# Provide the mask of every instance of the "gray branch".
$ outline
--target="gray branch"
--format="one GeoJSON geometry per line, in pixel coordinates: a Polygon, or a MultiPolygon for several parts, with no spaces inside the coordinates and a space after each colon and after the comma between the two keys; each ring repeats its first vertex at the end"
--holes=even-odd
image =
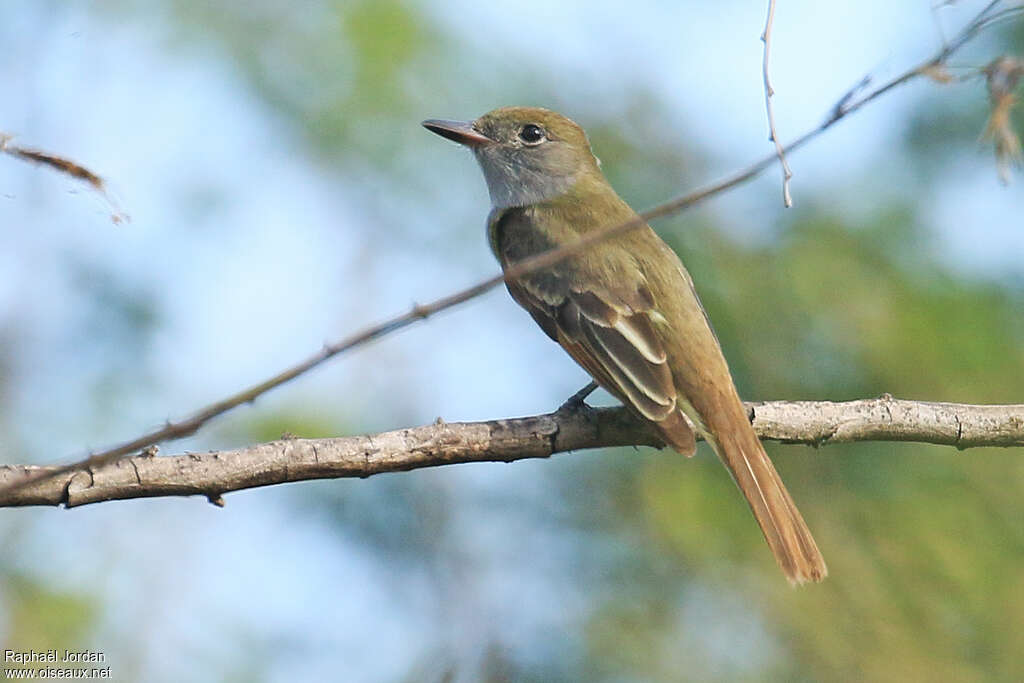
{"type": "MultiPolygon", "coordinates": [[[[435,424],[365,436],[318,439],[284,439],[234,450],[164,456],[141,454],[90,469],[85,468],[8,490],[7,486],[58,466],[0,465],[0,507],[61,504],[70,507],[106,501],[148,497],[202,495],[216,505],[223,505],[222,493],[268,485],[315,479],[370,476],[375,474],[470,462],[508,462],[529,458],[543,458],[565,451],[629,445],[664,446],[656,434],[622,408],[582,408],[536,416],[483,422],[435,424]]],[[[777,401],[746,404],[755,428],[762,439],[816,446],[857,441],[903,441],[929,443],[965,448],[983,446],[1024,446],[1024,405],[972,405],[899,400],[887,397],[838,403],[777,401]]]]}

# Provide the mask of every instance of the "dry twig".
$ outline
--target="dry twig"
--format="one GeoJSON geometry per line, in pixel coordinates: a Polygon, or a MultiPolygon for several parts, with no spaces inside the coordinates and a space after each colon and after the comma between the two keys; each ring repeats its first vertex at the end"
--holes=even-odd
{"type": "Polygon", "coordinates": [[[0,133],[0,152],[31,162],[47,166],[73,178],[84,182],[93,188],[107,203],[111,209],[111,220],[115,223],[126,222],[130,218],[119,209],[107,188],[105,181],[95,173],[84,166],[66,158],[35,149],[18,146],[11,143],[12,135],[0,133]]]}
{"type": "Polygon", "coordinates": [[[775,146],[776,154],[781,166],[783,174],[783,194],[784,206],[789,209],[792,205],[792,199],[790,189],[790,181],[792,177],[792,172],[786,159],[784,149],[778,138],[774,116],[772,101],[774,90],[770,82],[769,69],[769,62],[771,47],[771,37],[773,25],[775,8],[775,0],[769,0],[767,17],[764,31],[761,36],[761,40],[764,44],[762,68],[766,110],[769,128],[769,139],[775,146]]]}
{"type": "Polygon", "coordinates": [[[1024,60],[1009,56],[1000,56],[984,68],[991,107],[990,114],[982,138],[993,142],[1000,180],[1005,184],[1010,183],[1010,171],[1012,166],[1021,164],[1022,156],[1020,139],[1013,127],[1010,114],[1017,101],[1015,92],[1024,73],[1024,60]]]}

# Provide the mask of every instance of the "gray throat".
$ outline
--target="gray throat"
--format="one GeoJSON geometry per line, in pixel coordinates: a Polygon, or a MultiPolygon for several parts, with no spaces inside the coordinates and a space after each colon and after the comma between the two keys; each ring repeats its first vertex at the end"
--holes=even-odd
{"type": "Polygon", "coordinates": [[[485,177],[493,209],[501,209],[531,205],[563,195],[576,183],[578,174],[554,175],[521,165],[512,163],[502,158],[477,152],[476,156],[485,177]]]}

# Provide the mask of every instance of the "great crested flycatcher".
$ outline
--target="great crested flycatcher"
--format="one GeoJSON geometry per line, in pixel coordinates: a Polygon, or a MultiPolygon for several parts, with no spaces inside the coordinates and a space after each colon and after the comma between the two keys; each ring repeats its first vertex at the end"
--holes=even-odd
{"type": "MultiPolygon", "coordinates": [[[[749,422],[716,337],[687,272],[675,253],[647,224],[583,250],[550,267],[507,282],[509,292],[551,338],[560,344],[597,382],[639,416],[655,425],[670,446],[687,456],[696,452],[692,424],[714,449],[745,496],[780,567],[791,583],[822,580],[827,574],[826,565],[811,534],[749,422]]],[[[484,173],[493,207],[487,220],[490,245],[503,268],[536,254],[571,243],[587,233],[635,219],[637,214],[619,197],[603,175],[583,130],[573,121],[548,109],[506,106],[470,122],[424,120],[426,129],[471,148],[484,173]]]]}

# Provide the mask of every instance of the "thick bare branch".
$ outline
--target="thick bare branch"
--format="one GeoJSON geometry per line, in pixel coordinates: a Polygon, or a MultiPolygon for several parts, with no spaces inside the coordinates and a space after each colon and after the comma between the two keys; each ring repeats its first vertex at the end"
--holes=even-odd
{"type": "MultiPolygon", "coordinates": [[[[653,431],[622,408],[583,408],[565,408],[547,415],[473,423],[442,423],[366,436],[320,439],[286,439],[229,451],[169,456],[132,456],[94,469],[69,472],[19,488],[7,486],[53,468],[20,465],[0,467],[0,506],[57,505],[76,506],[112,500],[148,497],[202,495],[217,505],[223,505],[222,493],[280,483],[327,478],[356,477],[451,464],[489,461],[502,462],[545,457],[564,451],[627,445],[663,446],[653,431]]],[[[887,397],[838,403],[781,401],[746,404],[760,438],[814,445],[873,440],[922,442],[966,448],[980,446],[1024,446],[1024,405],[972,405],[907,401],[887,397]]]]}
{"type": "Polygon", "coordinates": [[[1008,405],[978,405],[901,400],[886,396],[881,398],[843,402],[781,401],[746,404],[752,412],[755,429],[762,438],[784,442],[817,445],[866,441],[897,441],[926,443],[951,446],[961,449],[986,446],[1005,447],[1024,446],[1024,404],[1008,405]]]}

